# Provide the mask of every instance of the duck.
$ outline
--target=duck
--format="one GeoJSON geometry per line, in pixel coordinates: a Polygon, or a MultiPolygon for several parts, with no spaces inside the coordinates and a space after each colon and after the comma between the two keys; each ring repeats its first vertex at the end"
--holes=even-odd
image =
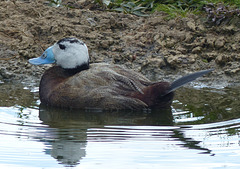
{"type": "Polygon", "coordinates": [[[44,72],[40,81],[39,94],[41,104],[52,107],[76,109],[94,109],[96,108],[104,110],[135,109],[146,109],[163,108],[171,106],[173,99],[175,90],[184,85],[212,71],[214,69],[203,70],[184,76],[171,83],[163,81],[159,81],[153,82],[140,73],[117,64],[101,63],[90,63],[88,49],[85,43],[79,39],[74,37],[68,37],[60,40],[46,49],[40,57],[29,59],[29,63],[34,65],[51,64],[55,65],[44,72]]]}

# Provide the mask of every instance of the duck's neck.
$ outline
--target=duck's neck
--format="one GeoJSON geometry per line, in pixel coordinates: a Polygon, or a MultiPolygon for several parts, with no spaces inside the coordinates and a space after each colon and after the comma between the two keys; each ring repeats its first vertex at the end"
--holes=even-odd
{"type": "Polygon", "coordinates": [[[70,77],[81,71],[85,70],[89,68],[89,65],[85,65],[72,69],[65,69],[59,66],[54,66],[47,70],[43,75],[41,79],[39,91],[41,103],[47,104],[49,103],[49,99],[51,95],[51,92],[57,88],[60,84],[70,77]]]}
{"type": "Polygon", "coordinates": [[[77,68],[74,68],[70,69],[72,68],[66,69],[63,70],[68,74],[70,75],[68,76],[71,76],[79,72],[84,70],[89,69],[89,64],[84,64],[80,66],[75,67],[77,68]]]}

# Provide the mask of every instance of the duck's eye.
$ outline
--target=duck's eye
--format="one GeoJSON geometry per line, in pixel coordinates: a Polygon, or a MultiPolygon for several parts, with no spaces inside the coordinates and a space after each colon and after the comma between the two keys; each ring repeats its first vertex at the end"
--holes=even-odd
{"type": "Polygon", "coordinates": [[[44,52],[41,57],[43,58],[41,59],[45,59],[47,56],[48,55],[44,52]]]}
{"type": "Polygon", "coordinates": [[[59,48],[63,50],[67,47],[66,46],[62,44],[59,44],[59,48]]]}

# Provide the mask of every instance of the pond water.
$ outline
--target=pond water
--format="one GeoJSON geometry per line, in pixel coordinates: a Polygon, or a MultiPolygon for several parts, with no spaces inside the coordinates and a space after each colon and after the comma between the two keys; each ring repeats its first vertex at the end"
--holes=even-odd
{"type": "Polygon", "coordinates": [[[1,147],[0,152],[0,168],[16,169],[25,168],[73,168],[90,169],[94,168],[103,169],[109,168],[120,169],[125,168],[138,169],[154,169],[165,168],[163,169],[188,168],[240,168],[240,140],[239,136],[240,124],[240,91],[236,88],[224,88],[220,89],[206,88],[199,86],[188,88],[182,88],[176,92],[173,104],[171,108],[164,110],[157,110],[141,112],[99,112],[95,111],[63,110],[48,108],[40,106],[37,84],[26,84],[0,83],[0,143],[1,147]]]}

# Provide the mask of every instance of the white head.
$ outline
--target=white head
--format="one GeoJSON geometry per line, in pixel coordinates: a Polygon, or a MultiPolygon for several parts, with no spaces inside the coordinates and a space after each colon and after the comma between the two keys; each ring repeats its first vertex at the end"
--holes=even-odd
{"type": "Polygon", "coordinates": [[[65,38],[60,40],[52,46],[45,50],[43,54],[39,57],[38,58],[30,59],[29,62],[36,65],[52,63],[57,62],[55,63],[65,69],[72,69],[76,68],[80,66],[87,65],[89,64],[89,58],[88,49],[86,45],[80,40],[76,38],[65,38]]]}

